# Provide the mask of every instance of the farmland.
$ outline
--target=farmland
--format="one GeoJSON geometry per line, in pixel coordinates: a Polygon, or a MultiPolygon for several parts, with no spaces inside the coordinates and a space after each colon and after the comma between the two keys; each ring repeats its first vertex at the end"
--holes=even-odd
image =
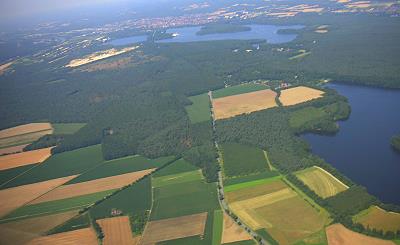
{"type": "Polygon", "coordinates": [[[50,123],[29,123],[31,124],[26,124],[6,129],[0,131],[0,148],[4,148],[9,147],[30,143],[34,141],[47,134],[53,133],[53,129],[50,123]]]}
{"type": "Polygon", "coordinates": [[[25,152],[13,154],[2,156],[0,156],[0,171],[3,170],[14,168],[36,163],[40,163],[42,162],[51,156],[51,148],[44,148],[46,149],[42,149],[25,152]]]}
{"type": "Polygon", "coordinates": [[[305,124],[321,118],[324,118],[327,114],[322,110],[318,108],[312,107],[306,107],[304,108],[296,111],[292,113],[292,114],[289,121],[290,126],[294,128],[299,128],[305,124]]]}
{"type": "Polygon", "coordinates": [[[242,114],[246,113],[247,114],[253,112],[275,107],[277,106],[276,101],[275,103],[276,92],[268,89],[264,89],[266,90],[261,90],[242,94],[234,95],[229,96],[215,99],[212,100],[214,115],[215,119],[224,119],[236,116],[242,114]]]}
{"type": "Polygon", "coordinates": [[[235,95],[252,92],[262,90],[266,90],[267,86],[261,84],[247,83],[246,84],[242,84],[228,87],[213,91],[211,96],[215,99],[230,96],[235,95]]]}
{"type": "Polygon", "coordinates": [[[186,106],[185,108],[191,122],[192,124],[206,121],[210,121],[211,117],[210,110],[210,102],[208,94],[202,94],[200,95],[192,96],[187,98],[192,102],[192,105],[186,106]]]}
{"type": "Polygon", "coordinates": [[[192,171],[164,176],[155,178],[152,179],[152,186],[156,188],[168,185],[184,183],[185,182],[189,182],[203,179],[203,177],[200,170],[196,170],[192,171]]]}
{"type": "Polygon", "coordinates": [[[212,241],[212,245],[219,245],[221,244],[223,228],[224,214],[225,213],[221,210],[214,210],[213,215],[213,224],[212,241]]]}
{"type": "Polygon", "coordinates": [[[67,232],[57,234],[53,235],[45,236],[34,239],[27,244],[31,245],[47,245],[64,243],[65,244],[79,244],[94,245],[98,244],[97,242],[97,238],[95,232],[90,228],[87,228],[83,229],[67,232]]]}
{"type": "Polygon", "coordinates": [[[34,167],[38,165],[36,164],[28,164],[30,165],[25,165],[23,166],[10,169],[2,170],[0,172],[0,186],[4,185],[7,182],[19,175],[20,175],[34,167]]]}
{"type": "Polygon", "coordinates": [[[118,244],[123,245],[133,245],[134,241],[132,235],[129,218],[128,216],[121,216],[117,217],[102,219],[96,221],[100,226],[104,235],[103,244],[106,245],[118,244]]]}
{"type": "Polygon", "coordinates": [[[361,224],[365,227],[370,227],[371,229],[382,230],[386,232],[391,231],[396,232],[394,231],[400,230],[400,213],[389,212],[377,206],[372,206],[367,209],[361,212],[353,217],[353,221],[361,224]]]}
{"type": "Polygon", "coordinates": [[[69,134],[73,134],[75,133],[84,126],[87,125],[84,123],[53,123],[51,124],[54,130],[54,132],[53,133],[57,135],[69,134]]]}
{"type": "Polygon", "coordinates": [[[338,193],[348,189],[348,187],[328,172],[319,167],[314,166],[305,170],[297,172],[296,175],[299,179],[318,195],[323,198],[325,198],[336,195],[338,193]]]}
{"type": "Polygon", "coordinates": [[[24,147],[25,147],[29,144],[22,144],[24,145],[20,145],[3,148],[0,148],[0,156],[3,155],[9,154],[18,153],[23,151],[24,147]]]}
{"type": "Polygon", "coordinates": [[[280,94],[279,99],[284,106],[289,106],[294,105],[312,100],[319,98],[323,96],[324,92],[319,90],[303,86],[298,86],[300,87],[296,87],[287,89],[281,91],[281,96],[280,94]]]}
{"type": "Polygon", "coordinates": [[[251,240],[252,238],[243,228],[236,224],[232,218],[226,214],[224,214],[223,219],[223,230],[221,244],[237,242],[238,241],[242,241],[251,240]]]}

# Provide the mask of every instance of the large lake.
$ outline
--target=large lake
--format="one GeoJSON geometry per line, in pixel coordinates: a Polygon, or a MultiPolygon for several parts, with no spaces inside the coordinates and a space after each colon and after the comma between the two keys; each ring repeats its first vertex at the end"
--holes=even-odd
{"type": "MultiPolygon", "coordinates": [[[[278,30],[291,29],[295,30],[304,28],[304,26],[300,25],[283,26],[269,25],[248,25],[252,30],[242,32],[230,33],[222,33],[202,35],[195,34],[201,29],[201,26],[191,27],[185,27],[168,29],[166,33],[174,34],[178,34],[172,38],[160,40],[156,42],[159,43],[194,42],[203,41],[228,40],[243,40],[260,39],[265,40],[269,43],[274,44],[280,43],[284,43],[292,41],[297,37],[297,34],[279,34],[278,30]]],[[[147,36],[134,36],[112,40],[107,43],[117,46],[122,45],[127,45],[146,41],[147,36]]]]}
{"type": "Polygon", "coordinates": [[[329,84],[328,86],[336,90],[342,95],[346,96],[351,104],[352,112],[349,119],[343,122],[339,122],[340,130],[336,136],[324,136],[312,134],[307,134],[303,136],[311,145],[314,153],[320,156],[355,182],[366,187],[370,193],[375,195],[382,201],[388,203],[400,204],[400,154],[394,151],[390,145],[390,138],[395,134],[400,133],[400,90],[391,90],[367,87],[346,85],[342,84],[329,84]]]}

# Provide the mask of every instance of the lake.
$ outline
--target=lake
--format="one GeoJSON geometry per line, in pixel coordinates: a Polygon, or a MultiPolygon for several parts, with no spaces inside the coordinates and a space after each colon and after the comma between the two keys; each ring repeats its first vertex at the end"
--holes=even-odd
{"type": "Polygon", "coordinates": [[[323,158],[332,165],[356,183],[365,186],[368,190],[368,192],[376,196],[382,201],[388,203],[400,204],[400,154],[394,151],[390,145],[390,138],[395,134],[400,133],[400,90],[392,90],[341,84],[329,84],[328,87],[335,89],[342,95],[346,96],[351,104],[352,112],[349,119],[345,121],[339,122],[340,130],[335,136],[324,136],[312,134],[302,135],[311,144],[313,152],[323,158]]]}

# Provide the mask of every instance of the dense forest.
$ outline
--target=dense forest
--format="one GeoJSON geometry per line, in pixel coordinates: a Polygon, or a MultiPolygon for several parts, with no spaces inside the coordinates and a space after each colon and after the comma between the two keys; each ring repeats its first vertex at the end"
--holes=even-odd
{"type": "Polygon", "coordinates": [[[394,149],[399,152],[400,152],[400,135],[395,135],[397,136],[393,136],[391,139],[391,145],[393,148],[394,149]]]}

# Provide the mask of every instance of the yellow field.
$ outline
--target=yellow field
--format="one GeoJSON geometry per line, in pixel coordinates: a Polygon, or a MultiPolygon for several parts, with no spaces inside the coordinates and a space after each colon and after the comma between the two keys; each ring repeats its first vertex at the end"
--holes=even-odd
{"type": "Polygon", "coordinates": [[[228,118],[236,116],[241,114],[254,112],[278,106],[275,101],[276,96],[275,92],[269,89],[263,90],[252,92],[235,95],[214,99],[213,98],[212,105],[213,103],[214,116],[216,120],[228,118]]]}
{"type": "Polygon", "coordinates": [[[340,192],[341,192],[349,188],[349,187],[336,178],[328,172],[323,169],[315,166],[296,173],[296,176],[306,185],[318,195],[323,198],[325,198],[333,196],[340,192]]]}
{"type": "Polygon", "coordinates": [[[230,216],[225,213],[224,212],[223,227],[223,231],[222,235],[221,244],[230,243],[238,241],[251,240],[252,238],[248,233],[233,220],[230,216]]]}
{"type": "Polygon", "coordinates": [[[3,170],[18,167],[35,163],[40,163],[42,162],[51,156],[51,147],[48,148],[40,149],[36,150],[19,153],[15,154],[11,154],[3,156],[0,156],[0,170],[3,170]]]}
{"type": "Polygon", "coordinates": [[[395,245],[395,243],[391,241],[370,237],[350,230],[345,227],[341,224],[333,224],[326,228],[326,232],[328,241],[328,245],[395,245]]]}
{"type": "Polygon", "coordinates": [[[79,244],[86,245],[96,245],[98,244],[97,237],[95,231],[90,228],[85,228],[83,229],[66,232],[55,234],[53,235],[36,238],[29,242],[28,245],[52,245],[56,244],[67,245],[79,244]]]}
{"type": "Polygon", "coordinates": [[[235,194],[227,193],[227,198],[230,208],[242,221],[255,230],[262,229],[266,229],[271,236],[281,244],[291,244],[305,239],[321,231],[325,225],[329,222],[329,218],[323,213],[314,208],[280,179],[271,183],[254,187],[245,188],[237,191],[233,191],[233,193],[237,192],[240,194],[235,194]],[[264,188],[270,184],[271,188],[264,188]],[[249,193],[245,200],[245,193],[249,193]]]}
{"type": "Polygon", "coordinates": [[[132,231],[130,225],[130,221],[128,216],[121,216],[119,217],[115,217],[97,220],[96,222],[100,225],[104,234],[103,244],[106,245],[118,244],[119,245],[132,245],[134,242],[132,235],[132,231]]]}
{"type": "Polygon", "coordinates": [[[0,148],[3,148],[30,143],[34,141],[47,134],[53,134],[53,129],[50,123],[29,123],[31,124],[26,124],[6,129],[0,131],[0,148]]]}
{"type": "Polygon", "coordinates": [[[308,101],[319,98],[323,96],[324,92],[319,90],[303,86],[299,86],[299,87],[290,88],[288,89],[282,90],[279,99],[284,106],[287,106],[294,105],[308,101]]]}
{"type": "Polygon", "coordinates": [[[400,213],[389,212],[377,206],[371,206],[370,208],[358,214],[353,218],[354,222],[360,223],[366,227],[369,227],[370,229],[374,229],[386,231],[391,231],[395,232],[400,229],[400,213]]]}

